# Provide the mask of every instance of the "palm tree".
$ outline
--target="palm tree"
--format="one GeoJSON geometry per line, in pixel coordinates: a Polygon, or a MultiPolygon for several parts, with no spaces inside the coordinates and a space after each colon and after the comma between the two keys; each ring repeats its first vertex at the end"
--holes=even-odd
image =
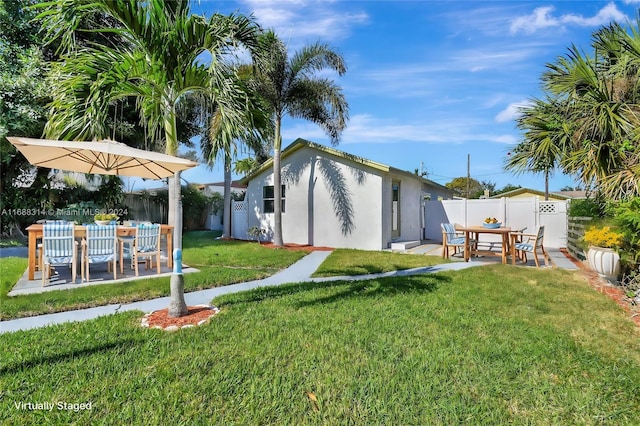
{"type": "MultiPolygon", "coordinates": [[[[232,98],[226,91],[234,86],[228,84],[224,56],[238,44],[254,51],[258,29],[252,20],[240,15],[227,16],[216,14],[209,18],[190,14],[188,1],[147,0],[143,2],[131,1],[88,0],[74,2],[55,0],[41,5],[45,10],[41,15],[49,40],[59,40],[64,59],[53,70],[53,95],[52,112],[46,130],[48,137],[104,137],[109,103],[130,96],[136,97],[140,115],[154,141],[163,138],[166,154],[176,155],[178,147],[177,128],[177,115],[185,100],[196,95],[232,98]],[[117,33],[123,42],[116,45],[93,43],[77,48],[74,36],[82,21],[96,12],[115,24],[91,29],[95,32],[117,33]],[[213,58],[210,64],[203,64],[200,56],[206,52],[213,58]]],[[[174,225],[174,244],[178,254],[182,246],[182,215],[180,199],[180,173],[176,173],[169,183],[169,223],[174,225]]],[[[182,274],[172,274],[169,316],[181,316],[187,312],[184,296],[184,283],[182,274]]]]}
{"type": "Polygon", "coordinates": [[[543,173],[545,177],[545,200],[549,200],[549,178],[551,174],[559,165],[562,155],[566,152],[569,136],[567,125],[559,113],[562,108],[552,100],[545,100],[535,99],[532,104],[522,108],[522,113],[517,121],[518,128],[524,131],[524,140],[510,152],[505,164],[504,168],[519,173],[530,171],[536,173],[543,173]]]}
{"type": "Polygon", "coordinates": [[[283,246],[282,226],[281,156],[281,131],[282,119],[287,114],[294,118],[303,118],[319,125],[328,135],[332,144],[337,145],[348,120],[348,104],[340,88],[332,80],[316,77],[315,72],[330,69],[342,75],[347,71],[343,57],[332,50],[328,45],[320,43],[306,46],[289,58],[286,47],[271,30],[260,37],[260,49],[256,58],[255,92],[262,98],[271,111],[275,128],[273,140],[274,227],[274,245],[283,246]]]}
{"type": "Polygon", "coordinates": [[[207,123],[205,131],[201,139],[201,147],[204,157],[211,166],[217,157],[222,157],[224,165],[223,238],[231,238],[231,196],[232,162],[237,156],[239,145],[243,144],[254,151],[257,156],[264,157],[265,141],[272,133],[272,124],[266,111],[260,104],[261,100],[248,90],[246,83],[251,77],[251,67],[245,65],[235,68],[228,81],[235,84],[237,88],[226,92],[234,96],[227,98],[220,97],[209,104],[214,104],[215,109],[207,123]]]}
{"type": "MultiPolygon", "coordinates": [[[[569,49],[569,53],[552,64],[547,65],[548,70],[543,77],[545,88],[563,108],[560,112],[571,128],[571,143],[564,155],[562,166],[565,171],[577,174],[586,186],[594,186],[613,198],[622,197],[621,187],[615,184],[635,170],[633,166],[639,138],[640,116],[638,83],[640,75],[640,34],[635,30],[629,35],[619,24],[612,24],[595,32],[592,37],[593,57],[587,56],[574,46],[569,49]]],[[[639,177],[636,173],[634,186],[638,187],[639,177]]]]}

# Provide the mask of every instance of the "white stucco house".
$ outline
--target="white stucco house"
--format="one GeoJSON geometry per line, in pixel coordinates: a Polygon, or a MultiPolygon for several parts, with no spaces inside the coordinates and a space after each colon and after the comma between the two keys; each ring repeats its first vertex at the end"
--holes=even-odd
{"type": "MultiPolygon", "coordinates": [[[[448,188],[409,172],[352,155],[338,150],[298,138],[282,151],[283,216],[282,221],[284,242],[307,245],[378,250],[389,248],[392,242],[409,241],[421,241],[424,229],[424,201],[430,199],[451,199],[453,195],[448,188]]],[[[266,231],[267,239],[272,238],[273,222],[273,165],[270,159],[255,172],[241,180],[240,184],[246,184],[247,222],[248,228],[256,226],[266,231]]]]}

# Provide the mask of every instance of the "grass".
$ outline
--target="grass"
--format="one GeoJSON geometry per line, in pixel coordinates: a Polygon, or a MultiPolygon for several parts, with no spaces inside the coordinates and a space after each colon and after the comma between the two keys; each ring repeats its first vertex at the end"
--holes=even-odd
{"type": "Polygon", "coordinates": [[[67,324],[0,336],[0,424],[164,424],[168,418],[175,424],[566,424],[639,424],[640,342],[637,328],[609,298],[592,290],[578,273],[494,265],[453,272],[358,282],[289,285],[224,296],[213,302],[222,310],[208,325],[172,333],[139,328],[141,313],[126,313],[75,324],[67,324]],[[91,403],[92,410],[76,411],[54,409],[50,412],[19,410],[14,402],[91,403]]]}
{"type": "Polygon", "coordinates": [[[409,255],[405,254],[376,251],[370,251],[347,249],[335,249],[312,276],[317,277],[370,274],[430,266],[450,262],[438,256],[433,256],[409,255]]]}
{"type": "MultiPolygon", "coordinates": [[[[185,291],[189,292],[241,282],[264,278],[288,266],[303,257],[305,253],[282,250],[275,250],[266,248],[254,243],[214,239],[219,233],[202,231],[185,233],[183,240],[183,262],[200,270],[198,273],[185,274],[185,291]]],[[[37,294],[8,297],[7,294],[27,268],[27,259],[17,258],[1,258],[0,263],[0,319],[2,320],[70,310],[150,299],[170,295],[169,278],[150,278],[133,281],[94,286],[62,291],[53,291],[37,294]]]]}

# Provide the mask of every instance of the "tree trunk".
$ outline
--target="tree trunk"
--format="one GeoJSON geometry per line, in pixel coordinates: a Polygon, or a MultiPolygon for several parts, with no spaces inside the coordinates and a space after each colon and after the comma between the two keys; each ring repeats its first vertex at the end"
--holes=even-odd
{"type": "Polygon", "coordinates": [[[548,201],[549,199],[549,172],[547,171],[545,171],[545,201],[548,201]]]}
{"type": "Polygon", "coordinates": [[[224,188],[223,211],[223,238],[231,238],[231,158],[229,155],[225,155],[224,170],[224,188]]]}
{"type": "Polygon", "coordinates": [[[168,313],[169,317],[179,317],[185,315],[188,311],[184,297],[184,278],[182,272],[182,238],[183,218],[180,182],[180,172],[176,172],[174,179],[178,184],[174,190],[174,195],[173,204],[175,207],[175,215],[173,245],[173,253],[166,254],[173,256],[174,267],[170,282],[170,303],[168,313]]]}
{"type": "MultiPolygon", "coordinates": [[[[179,317],[185,315],[188,311],[184,297],[184,278],[182,274],[182,233],[183,221],[181,191],[181,172],[174,173],[174,177],[169,179],[169,224],[174,226],[173,235],[173,253],[167,253],[167,256],[173,256],[174,268],[170,283],[170,302],[168,313],[169,317],[179,317]]],[[[167,141],[167,154],[172,155],[177,155],[177,128],[175,114],[171,114],[166,117],[164,122],[167,141]]]]}
{"type": "Polygon", "coordinates": [[[280,133],[281,123],[281,117],[276,115],[275,126],[274,151],[273,160],[273,174],[274,196],[274,231],[273,244],[278,247],[282,247],[284,245],[282,231],[282,209],[281,172],[280,164],[281,158],[281,137],[280,133]]]}

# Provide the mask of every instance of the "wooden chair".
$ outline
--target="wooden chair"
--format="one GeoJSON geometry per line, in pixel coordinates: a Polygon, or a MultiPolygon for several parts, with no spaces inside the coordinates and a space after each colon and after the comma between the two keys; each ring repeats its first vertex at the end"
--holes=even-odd
{"type": "Polygon", "coordinates": [[[81,271],[82,280],[89,281],[89,265],[92,263],[108,263],[108,270],[113,269],[113,280],[117,279],[117,271],[116,267],[117,257],[117,230],[116,225],[108,225],[104,226],[92,224],[86,225],[86,237],[82,242],[81,271]]]}
{"type": "MultiPolygon", "coordinates": [[[[465,241],[465,237],[464,232],[456,231],[455,225],[448,223],[441,223],[442,235],[442,245],[443,243],[442,256],[444,258],[449,258],[449,248],[452,247],[454,248],[454,255],[457,254],[458,248],[461,248],[464,252],[465,241]]],[[[469,244],[473,246],[477,243],[475,239],[470,239],[469,244]]]]}
{"type": "Polygon", "coordinates": [[[42,285],[45,286],[46,281],[50,279],[51,266],[56,265],[70,265],[72,269],[72,282],[76,282],[77,270],[76,262],[77,260],[77,243],[74,237],[74,232],[75,224],[67,222],[56,222],[52,223],[43,223],[43,234],[40,259],[42,275],[42,285]]]}
{"type": "MultiPolygon", "coordinates": [[[[130,254],[133,262],[136,276],[139,276],[138,263],[139,259],[151,259],[154,255],[156,258],[156,265],[157,273],[160,274],[160,258],[161,254],[160,245],[160,224],[139,224],[136,229],[136,234],[132,245],[130,254]]],[[[123,267],[123,260],[125,255],[123,240],[120,243],[120,254],[121,270],[123,267]]],[[[145,262],[145,265],[148,269],[148,262],[145,262]]]]}
{"type": "Polygon", "coordinates": [[[543,247],[544,233],[544,226],[539,226],[535,234],[529,234],[518,232],[511,233],[511,238],[512,264],[515,265],[517,252],[519,252],[519,256],[526,264],[527,258],[526,253],[533,253],[535,263],[537,267],[540,267],[538,256],[538,250],[540,250],[544,258],[545,266],[549,266],[549,257],[543,247]]]}

